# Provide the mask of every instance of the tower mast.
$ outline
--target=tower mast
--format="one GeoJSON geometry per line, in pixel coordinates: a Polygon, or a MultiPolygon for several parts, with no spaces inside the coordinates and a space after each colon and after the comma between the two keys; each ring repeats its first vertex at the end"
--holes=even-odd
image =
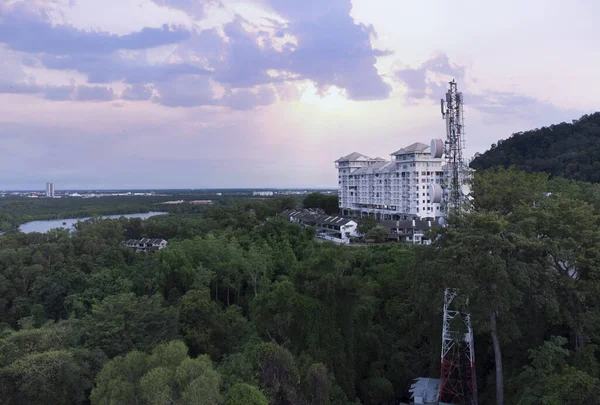
{"type": "Polygon", "coordinates": [[[446,94],[446,98],[441,100],[441,108],[442,116],[446,121],[446,139],[444,143],[444,152],[446,161],[444,181],[446,213],[454,212],[459,213],[464,206],[469,192],[468,187],[465,183],[465,169],[463,157],[463,150],[465,146],[463,108],[463,93],[458,91],[456,82],[453,79],[449,84],[449,89],[446,94]]]}
{"type": "Polygon", "coordinates": [[[442,338],[441,367],[439,405],[453,404],[460,405],[477,405],[477,394],[475,370],[475,359],[473,334],[469,312],[460,311],[456,305],[452,305],[457,294],[455,290],[446,288],[444,294],[444,304],[442,338]]]}

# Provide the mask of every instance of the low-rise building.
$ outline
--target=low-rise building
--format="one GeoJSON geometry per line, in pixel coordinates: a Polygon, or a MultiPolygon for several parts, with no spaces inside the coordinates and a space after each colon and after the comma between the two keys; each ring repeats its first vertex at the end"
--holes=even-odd
{"type": "MultiPolygon", "coordinates": [[[[286,210],[278,214],[291,222],[296,223],[304,227],[308,226],[316,228],[317,232],[316,237],[339,243],[348,244],[352,238],[359,238],[364,237],[358,231],[358,224],[360,220],[346,217],[326,215],[321,209],[302,209],[300,210],[286,210]]],[[[414,244],[429,244],[430,242],[426,237],[426,232],[430,230],[432,226],[432,221],[428,221],[416,219],[410,220],[377,220],[375,224],[388,230],[387,241],[396,241],[414,244]]]]}
{"type": "Polygon", "coordinates": [[[357,232],[357,222],[350,218],[328,215],[320,210],[302,209],[304,210],[285,210],[280,215],[286,217],[290,222],[299,224],[302,226],[308,226],[316,228],[316,237],[337,243],[348,244],[351,238],[359,236],[357,232]]]}
{"type": "Polygon", "coordinates": [[[122,242],[123,246],[134,249],[138,252],[145,251],[153,251],[162,249],[166,247],[168,243],[165,239],[155,239],[145,238],[143,239],[132,239],[122,242]]]}
{"type": "Polygon", "coordinates": [[[432,221],[414,219],[412,220],[398,220],[394,221],[388,220],[382,220],[376,221],[377,225],[388,229],[388,240],[392,240],[414,244],[429,244],[430,240],[425,237],[427,231],[431,230],[432,225],[432,221]]]}

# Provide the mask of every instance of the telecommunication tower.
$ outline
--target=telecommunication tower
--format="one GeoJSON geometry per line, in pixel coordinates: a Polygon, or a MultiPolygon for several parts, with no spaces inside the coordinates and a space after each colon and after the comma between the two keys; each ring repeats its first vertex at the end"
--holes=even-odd
{"type": "Polygon", "coordinates": [[[431,144],[431,149],[432,157],[439,158],[445,155],[446,163],[444,167],[443,192],[443,201],[446,213],[454,212],[458,214],[468,201],[470,189],[466,181],[467,174],[463,156],[463,151],[465,147],[463,108],[463,93],[458,91],[456,82],[454,80],[449,83],[449,88],[445,99],[441,99],[441,108],[442,116],[446,121],[446,140],[438,139],[434,139],[431,144]]]}
{"type": "MultiPolygon", "coordinates": [[[[455,289],[446,288],[444,294],[444,304],[441,359],[441,371],[439,391],[439,404],[477,405],[477,399],[473,332],[469,312],[457,307],[455,299],[457,293],[455,289]]],[[[463,110],[463,94],[458,91],[456,82],[451,80],[445,99],[441,99],[441,108],[442,116],[446,122],[446,140],[434,139],[431,143],[431,153],[434,158],[445,156],[445,162],[442,189],[444,210],[446,214],[459,213],[467,207],[470,197],[470,188],[468,184],[468,174],[463,157],[465,142],[463,110]]],[[[440,224],[444,225],[445,221],[440,217],[440,224]]]]}
{"type": "Polygon", "coordinates": [[[472,327],[469,313],[463,311],[452,305],[457,293],[454,289],[445,288],[443,321],[441,363],[441,371],[439,391],[439,404],[444,405],[448,404],[477,405],[477,390],[476,385],[474,344],[472,327]]]}

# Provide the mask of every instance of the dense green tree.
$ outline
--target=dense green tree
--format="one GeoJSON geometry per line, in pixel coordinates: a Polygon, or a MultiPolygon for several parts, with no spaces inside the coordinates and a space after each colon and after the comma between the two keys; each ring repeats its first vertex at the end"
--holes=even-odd
{"type": "Polygon", "coordinates": [[[137,297],[132,294],[121,294],[107,297],[93,307],[92,312],[83,319],[83,340],[87,347],[101,348],[110,358],[135,349],[142,350],[149,350],[161,342],[174,338],[177,334],[177,315],[175,309],[165,307],[161,296],[145,297],[137,297]]]}
{"type": "Polygon", "coordinates": [[[364,235],[368,234],[371,230],[377,227],[377,224],[373,216],[368,216],[360,219],[358,223],[357,232],[363,235],[364,235]]]}
{"type": "Polygon", "coordinates": [[[327,195],[319,192],[315,192],[310,194],[303,200],[303,204],[304,208],[317,208],[321,209],[326,213],[330,215],[336,215],[340,212],[338,196],[336,195],[327,195]]]}
{"type": "MultiPolygon", "coordinates": [[[[448,219],[448,227],[435,230],[430,247],[380,243],[358,248],[313,242],[314,231],[273,216],[293,201],[215,198],[215,206],[178,205],[157,207],[173,214],[142,221],[96,219],[79,225],[76,233],[54,230],[45,234],[10,233],[0,237],[0,393],[5,403],[37,402],[43,395],[61,404],[68,394],[74,403],[221,403],[238,399],[279,404],[379,404],[409,401],[408,390],[415,377],[439,377],[441,313],[444,286],[457,288],[456,304],[469,308],[474,326],[479,403],[490,403],[506,394],[506,403],[594,403],[600,364],[600,326],[599,243],[600,187],[529,173],[512,168],[475,172],[471,213],[448,219]],[[138,254],[119,245],[122,239],[136,235],[169,239],[168,248],[149,254],[138,254]],[[42,371],[51,370],[60,378],[50,381],[42,371]],[[178,335],[190,346],[172,341],[178,335]],[[40,381],[33,387],[24,381],[40,381]],[[50,392],[52,384],[62,391],[50,392]]],[[[48,202],[47,213],[63,205],[48,202]]]]}
{"type": "Polygon", "coordinates": [[[600,134],[600,113],[588,114],[570,123],[563,123],[559,124],[514,134],[509,138],[492,145],[488,151],[476,157],[471,163],[471,167],[477,170],[481,170],[499,166],[508,167],[514,165],[520,170],[527,172],[544,172],[550,175],[595,183],[600,182],[600,144],[597,139],[600,134]]]}
{"type": "Polygon", "coordinates": [[[96,385],[91,394],[91,403],[96,404],[127,403],[160,404],[173,403],[188,405],[203,403],[209,405],[217,405],[221,403],[220,384],[220,375],[213,367],[212,361],[204,355],[194,359],[189,358],[187,354],[187,347],[180,341],[171,341],[156,346],[150,355],[135,350],[122,357],[116,357],[107,363],[99,374],[96,381],[96,385]]]}
{"type": "Polygon", "coordinates": [[[225,405],[268,405],[268,401],[265,397],[256,387],[247,384],[239,383],[230,388],[227,392],[225,399],[225,405]]]}
{"type": "Polygon", "coordinates": [[[368,231],[365,236],[366,239],[373,242],[378,243],[382,243],[386,241],[389,232],[387,228],[379,226],[376,226],[368,231]]]}

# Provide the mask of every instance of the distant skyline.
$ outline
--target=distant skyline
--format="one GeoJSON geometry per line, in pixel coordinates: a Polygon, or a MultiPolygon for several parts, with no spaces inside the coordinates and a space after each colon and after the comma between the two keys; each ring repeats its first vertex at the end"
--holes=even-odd
{"type": "Polygon", "coordinates": [[[55,183],[57,190],[80,189],[336,188],[335,159],[353,152],[388,158],[393,151],[417,141],[427,143],[446,134],[438,103],[453,78],[465,95],[467,156],[487,150],[491,144],[516,132],[572,120],[598,110],[600,49],[598,45],[600,2],[589,0],[570,2],[550,0],[487,2],[468,0],[456,4],[440,0],[421,2],[389,0],[3,0],[0,4],[0,190],[42,190],[47,181],[55,183]]]}

